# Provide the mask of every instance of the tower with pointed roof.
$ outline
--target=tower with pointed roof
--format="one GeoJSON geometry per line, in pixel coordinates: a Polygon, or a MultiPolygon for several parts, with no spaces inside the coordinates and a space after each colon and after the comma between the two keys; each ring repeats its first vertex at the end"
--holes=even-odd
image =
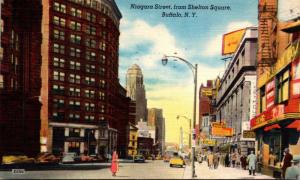
{"type": "Polygon", "coordinates": [[[131,98],[134,101],[136,101],[136,119],[135,123],[139,122],[142,118],[142,121],[146,121],[147,119],[147,102],[145,90],[143,80],[143,75],[140,67],[136,64],[134,64],[128,69],[126,77],[126,84],[127,96],[131,98]]]}

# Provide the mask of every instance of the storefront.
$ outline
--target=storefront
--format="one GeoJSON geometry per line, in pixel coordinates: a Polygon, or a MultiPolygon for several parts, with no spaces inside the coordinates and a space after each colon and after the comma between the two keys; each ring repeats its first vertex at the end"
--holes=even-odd
{"type": "Polygon", "coordinates": [[[292,155],[300,155],[300,76],[300,44],[298,39],[296,42],[292,43],[278,60],[274,66],[274,72],[264,83],[258,82],[258,109],[261,113],[251,120],[251,130],[255,131],[256,135],[256,147],[258,158],[258,165],[262,173],[276,177],[280,177],[281,172],[280,168],[280,164],[283,158],[283,151],[285,148],[289,148],[292,155]]]}

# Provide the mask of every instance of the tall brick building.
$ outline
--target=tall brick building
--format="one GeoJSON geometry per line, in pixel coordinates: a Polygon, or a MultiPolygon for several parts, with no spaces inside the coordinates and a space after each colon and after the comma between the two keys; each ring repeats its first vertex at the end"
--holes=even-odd
{"type": "MultiPolygon", "coordinates": [[[[93,154],[98,153],[104,154],[111,153],[114,148],[125,148],[128,140],[129,127],[128,123],[129,119],[129,109],[130,99],[126,97],[125,89],[120,86],[118,76],[118,71],[119,63],[118,59],[119,41],[119,23],[121,14],[114,0],[43,0],[43,7],[42,32],[43,33],[42,56],[42,88],[41,93],[43,106],[41,112],[41,127],[42,151],[65,152],[72,152],[93,154]]],[[[122,150],[126,154],[126,150],[122,150]]]]}
{"type": "Polygon", "coordinates": [[[41,64],[41,44],[42,40],[41,29],[42,5],[40,0],[5,0],[1,2],[1,36],[0,59],[0,156],[9,152],[22,152],[29,156],[35,156],[40,150],[40,112],[41,104],[39,100],[41,84],[40,74],[41,64]]]}

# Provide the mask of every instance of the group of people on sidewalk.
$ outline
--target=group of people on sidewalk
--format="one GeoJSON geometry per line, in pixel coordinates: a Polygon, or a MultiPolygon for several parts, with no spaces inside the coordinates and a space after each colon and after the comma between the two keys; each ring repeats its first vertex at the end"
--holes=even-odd
{"type": "MultiPolygon", "coordinates": [[[[257,157],[254,153],[252,150],[248,156],[242,155],[236,152],[231,153],[221,154],[218,152],[214,153],[209,151],[206,157],[209,169],[217,169],[219,165],[219,163],[223,164],[225,167],[240,168],[244,169],[244,170],[248,169],[249,171],[249,175],[251,175],[255,176],[256,169],[257,163],[257,157]]],[[[284,156],[282,160],[281,166],[282,174],[282,178],[287,179],[295,179],[300,180],[300,155],[298,155],[294,157],[289,153],[289,149],[287,147],[284,151],[284,156]]]]}

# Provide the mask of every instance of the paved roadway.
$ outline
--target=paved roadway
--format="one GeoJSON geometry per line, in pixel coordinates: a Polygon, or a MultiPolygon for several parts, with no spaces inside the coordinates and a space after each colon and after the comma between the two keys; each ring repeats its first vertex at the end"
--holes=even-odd
{"type": "Polygon", "coordinates": [[[112,177],[111,174],[108,163],[95,164],[99,169],[84,168],[84,166],[91,166],[90,164],[84,165],[80,165],[80,168],[82,167],[86,170],[78,170],[79,168],[72,168],[72,170],[60,169],[62,170],[52,170],[30,171],[26,171],[25,174],[14,174],[10,171],[0,171],[0,179],[61,179],[182,179],[184,172],[184,168],[170,168],[168,163],[164,163],[163,161],[159,160],[153,161],[146,161],[146,163],[137,163],[121,162],[120,165],[119,172],[117,173],[117,177],[112,177]]]}

